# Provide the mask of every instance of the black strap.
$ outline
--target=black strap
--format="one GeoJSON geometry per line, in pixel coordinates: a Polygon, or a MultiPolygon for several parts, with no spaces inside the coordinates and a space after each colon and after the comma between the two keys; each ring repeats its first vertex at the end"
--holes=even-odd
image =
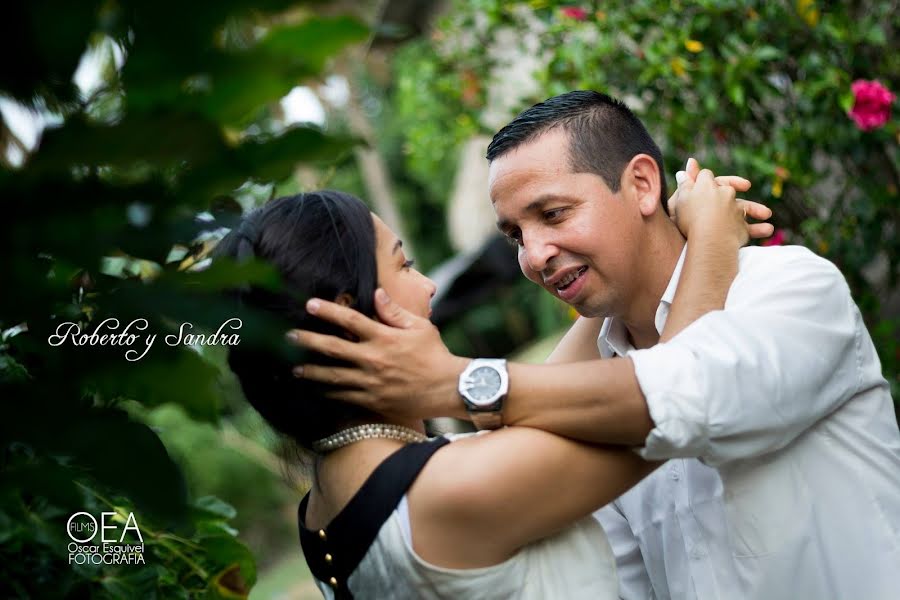
{"type": "Polygon", "coordinates": [[[349,502],[325,528],[320,530],[309,530],[304,526],[309,494],[304,497],[298,507],[299,530],[301,547],[311,572],[318,579],[332,586],[337,599],[353,598],[347,586],[347,580],[363,558],[383,525],[393,512],[424,466],[434,453],[449,442],[447,438],[439,437],[433,440],[406,445],[385,459],[372,473],[349,502]]]}

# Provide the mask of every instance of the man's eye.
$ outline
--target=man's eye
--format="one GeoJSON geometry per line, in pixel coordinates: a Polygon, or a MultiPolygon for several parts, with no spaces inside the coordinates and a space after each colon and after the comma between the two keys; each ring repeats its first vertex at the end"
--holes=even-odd
{"type": "Polygon", "coordinates": [[[566,209],[564,208],[558,208],[556,209],[552,209],[544,212],[543,215],[545,219],[550,221],[558,219],[562,216],[566,209]]]}
{"type": "Polygon", "coordinates": [[[516,231],[505,234],[505,238],[508,244],[512,246],[517,247],[522,245],[521,234],[520,232],[516,231]]]}

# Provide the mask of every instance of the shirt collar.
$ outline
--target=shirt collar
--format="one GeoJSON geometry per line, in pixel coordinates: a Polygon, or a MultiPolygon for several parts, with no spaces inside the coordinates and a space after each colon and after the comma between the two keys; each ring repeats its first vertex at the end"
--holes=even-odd
{"type": "MultiPolygon", "coordinates": [[[[622,320],[611,317],[604,320],[597,342],[598,350],[603,358],[610,358],[614,356],[625,356],[635,349],[628,340],[627,330],[622,320]]],[[[686,254],[687,244],[685,244],[657,308],[654,323],[658,333],[662,334],[680,278],[686,254]]]]}

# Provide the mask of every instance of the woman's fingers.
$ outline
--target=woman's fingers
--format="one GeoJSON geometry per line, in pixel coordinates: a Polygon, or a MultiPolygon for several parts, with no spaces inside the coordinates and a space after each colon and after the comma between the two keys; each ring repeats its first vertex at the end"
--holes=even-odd
{"type": "Polygon", "coordinates": [[[719,176],[715,177],[716,183],[721,186],[728,186],[732,187],[739,192],[745,192],[751,188],[752,184],[749,180],[738,176],[728,175],[730,176],[719,176]]]}
{"type": "Polygon", "coordinates": [[[760,239],[767,238],[773,235],[774,231],[774,226],[769,223],[748,224],[748,233],[752,239],[760,239]]]}
{"type": "Polygon", "coordinates": [[[749,218],[762,221],[769,219],[772,215],[772,210],[765,205],[757,202],[742,199],[738,199],[739,203],[745,211],[745,215],[749,218]]]}
{"type": "Polygon", "coordinates": [[[700,170],[700,166],[698,161],[693,158],[688,158],[685,168],[685,172],[690,180],[695,180],[700,170]]]}

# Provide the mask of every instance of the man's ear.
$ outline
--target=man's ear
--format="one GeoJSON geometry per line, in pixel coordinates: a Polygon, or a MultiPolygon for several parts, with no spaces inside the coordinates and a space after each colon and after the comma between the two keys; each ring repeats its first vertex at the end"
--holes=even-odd
{"type": "Polygon", "coordinates": [[[638,203],[641,213],[645,217],[650,217],[660,208],[661,174],[656,161],[650,156],[646,154],[638,154],[631,159],[622,174],[622,185],[638,203]]]}

